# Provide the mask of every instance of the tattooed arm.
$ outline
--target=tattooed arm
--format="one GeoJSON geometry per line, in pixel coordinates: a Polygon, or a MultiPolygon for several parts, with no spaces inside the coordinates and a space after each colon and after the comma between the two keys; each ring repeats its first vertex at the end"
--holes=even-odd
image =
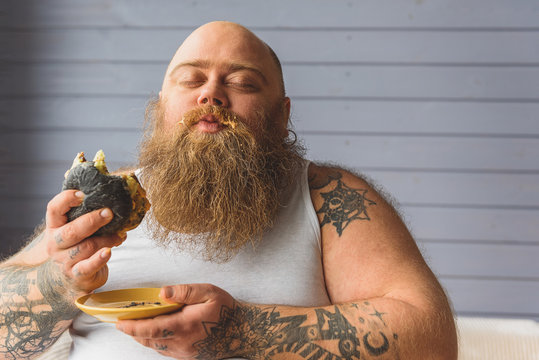
{"type": "MultiPolygon", "coordinates": [[[[327,360],[348,359],[399,359],[399,335],[393,332],[386,322],[385,313],[379,311],[379,307],[388,307],[381,303],[373,305],[371,301],[354,302],[346,304],[312,308],[294,307],[278,305],[259,305],[240,302],[235,300],[223,290],[208,284],[173,285],[162,289],[161,296],[168,301],[188,304],[180,312],[151,319],[141,320],[125,320],[117,323],[117,328],[132,336],[140,343],[155,350],[164,355],[179,359],[220,359],[234,357],[253,359],[323,359],[327,360]]],[[[428,357],[415,356],[401,359],[428,359],[428,357]]],[[[392,306],[388,300],[385,305],[392,306]]]]}
{"type": "Polygon", "coordinates": [[[457,359],[456,331],[450,306],[447,298],[436,278],[425,262],[415,242],[395,210],[383,197],[361,178],[341,169],[322,167],[312,164],[309,170],[309,179],[312,201],[321,225],[324,272],[328,293],[333,303],[355,303],[359,298],[370,303],[379,322],[388,339],[394,334],[396,353],[403,359],[457,359]]]}
{"type": "Polygon", "coordinates": [[[1,291],[0,300],[0,359],[30,359],[40,354],[56,341],[61,334],[69,325],[77,310],[66,292],[67,287],[50,262],[37,267],[18,266],[14,265],[0,267],[0,276],[1,291]]]}
{"type": "Polygon", "coordinates": [[[314,308],[251,304],[236,301],[222,289],[206,284],[177,285],[163,289],[161,295],[168,300],[187,304],[182,311],[153,319],[118,322],[117,327],[141,343],[165,355],[180,359],[217,359],[237,356],[254,359],[456,359],[457,354],[455,329],[450,307],[443,291],[422,257],[413,240],[393,208],[364,181],[345,171],[314,166],[310,168],[311,197],[321,225],[324,273],[328,292],[334,305],[314,308]]]}
{"type": "Polygon", "coordinates": [[[68,326],[78,311],[73,302],[76,297],[90,292],[104,284],[107,278],[106,263],[110,257],[110,246],[119,245],[122,240],[118,236],[100,237],[88,237],[112,219],[112,213],[95,211],[68,223],[65,214],[71,207],[79,205],[82,197],[71,190],[57,195],[49,204],[47,211],[46,225],[35,239],[16,255],[0,264],[0,359],[31,359],[36,357],[52,345],[68,326]]]}
{"type": "Polygon", "coordinates": [[[140,343],[164,355],[179,359],[221,359],[233,357],[252,359],[322,359],[327,360],[350,359],[408,359],[456,359],[456,350],[438,341],[430,331],[444,332],[427,322],[424,313],[413,305],[389,298],[379,298],[315,308],[252,304],[236,301],[224,290],[208,284],[192,284],[165,287],[160,295],[168,301],[187,304],[182,311],[145,320],[124,320],[117,323],[118,329],[131,336],[140,343]]]}

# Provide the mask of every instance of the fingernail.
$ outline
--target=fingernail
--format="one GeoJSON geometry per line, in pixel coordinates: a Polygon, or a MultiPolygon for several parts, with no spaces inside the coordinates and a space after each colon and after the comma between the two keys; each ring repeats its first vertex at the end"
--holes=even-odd
{"type": "Polygon", "coordinates": [[[164,293],[166,298],[171,298],[174,294],[174,289],[172,287],[166,286],[168,287],[164,287],[164,293]]]}
{"type": "Polygon", "coordinates": [[[106,248],[101,252],[100,257],[104,259],[108,257],[111,253],[111,249],[110,248],[106,248]]]}
{"type": "Polygon", "coordinates": [[[81,191],[77,191],[76,193],[75,191],[75,195],[74,193],[75,197],[76,197],[82,200],[84,197],[85,196],[83,192],[81,191]]]}
{"type": "Polygon", "coordinates": [[[101,217],[106,218],[111,218],[113,214],[112,213],[110,209],[107,208],[103,209],[100,213],[101,217]]]}
{"type": "Polygon", "coordinates": [[[121,331],[123,331],[123,324],[117,323],[116,328],[121,331]]]}

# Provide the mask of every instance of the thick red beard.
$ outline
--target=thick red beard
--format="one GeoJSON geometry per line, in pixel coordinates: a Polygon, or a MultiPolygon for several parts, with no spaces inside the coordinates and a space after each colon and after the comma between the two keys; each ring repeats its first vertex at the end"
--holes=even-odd
{"type": "MultiPolygon", "coordinates": [[[[267,229],[271,228],[279,207],[279,193],[287,186],[291,184],[301,163],[300,147],[289,144],[269,132],[265,132],[264,142],[258,141],[240,117],[221,107],[204,106],[188,112],[182,119],[185,126],[179,126],[172,133],[157,127],[147,135],[141,147],[140,165],[143,170],[141,178],[152,206],[147,218],[152,237],[162,244],[175,244],[178,248],[198,252],[207,260],[227,261],[247,243],[256,243],[267,229]],[[225,124],[222,130],[213,134],[202,133],[192,127],[205,114],[212,114],[225,124]]],[[[155,105],[153,122],[162,123],[163,112],[157,101],[155,105]]],[[[256,123],[267,124],[270,118],[262,113],[256,123]]]]}

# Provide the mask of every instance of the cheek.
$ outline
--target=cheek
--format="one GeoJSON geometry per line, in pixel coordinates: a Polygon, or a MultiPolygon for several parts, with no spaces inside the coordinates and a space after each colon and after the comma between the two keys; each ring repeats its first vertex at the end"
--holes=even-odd
{"type": "Polygon", "coordinates": [[[163,124],[165,128],[172,128],[178,125],[181,120],[184,113],[189,109],[187,105],[182,103],[178,101],[172,102],[168,100],[165,104],[163,119],[164,123],[163,124]]]}
{"type": "MultiPolygon", "coordinates": [[[[173,112],[169,111],[166,110],[164,114],[163,121],[162,125],[164,129],[168,130],[173,128],[177,125],[179,121],[177,116],[173,112]]],[[[182,117],[178,118],[181,119],[181,118],[182,117]]]]}
{"type": "Polygon", "coordinates": [[[230,109],[244,119],[244,120],[249,128],[254,131],[261,131],[264,127],[263,121],[267,121],[263,117],[262,119],[261,114],[265,113],[267,115],[271,111],[268,104],[260,99],[245,100],[240,104],[236,104],[239,106],[234,106],[230,109]]]}

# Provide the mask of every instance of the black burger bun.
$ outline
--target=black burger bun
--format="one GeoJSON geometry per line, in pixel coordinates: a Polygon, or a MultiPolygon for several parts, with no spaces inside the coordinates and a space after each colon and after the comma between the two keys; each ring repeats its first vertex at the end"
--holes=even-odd
{"type": "Polygon", "coordinates": [[[138,226],[150,207],[145,192],[134,173],[118,175],[109,174],[104,159],[104,154],[100,149],[93,161],[86,161],[82,152],[77,155],[71,169],[66,173],[63,185],[63,190],[75,189],[83,192],[85,196],[81,205],[73,208],[66,214],[69,222],[91,211],[107,207],[113,212],[114,216],[111,222],[100,228],[94,235],[109,235],[123,233],[138,226]]]}

